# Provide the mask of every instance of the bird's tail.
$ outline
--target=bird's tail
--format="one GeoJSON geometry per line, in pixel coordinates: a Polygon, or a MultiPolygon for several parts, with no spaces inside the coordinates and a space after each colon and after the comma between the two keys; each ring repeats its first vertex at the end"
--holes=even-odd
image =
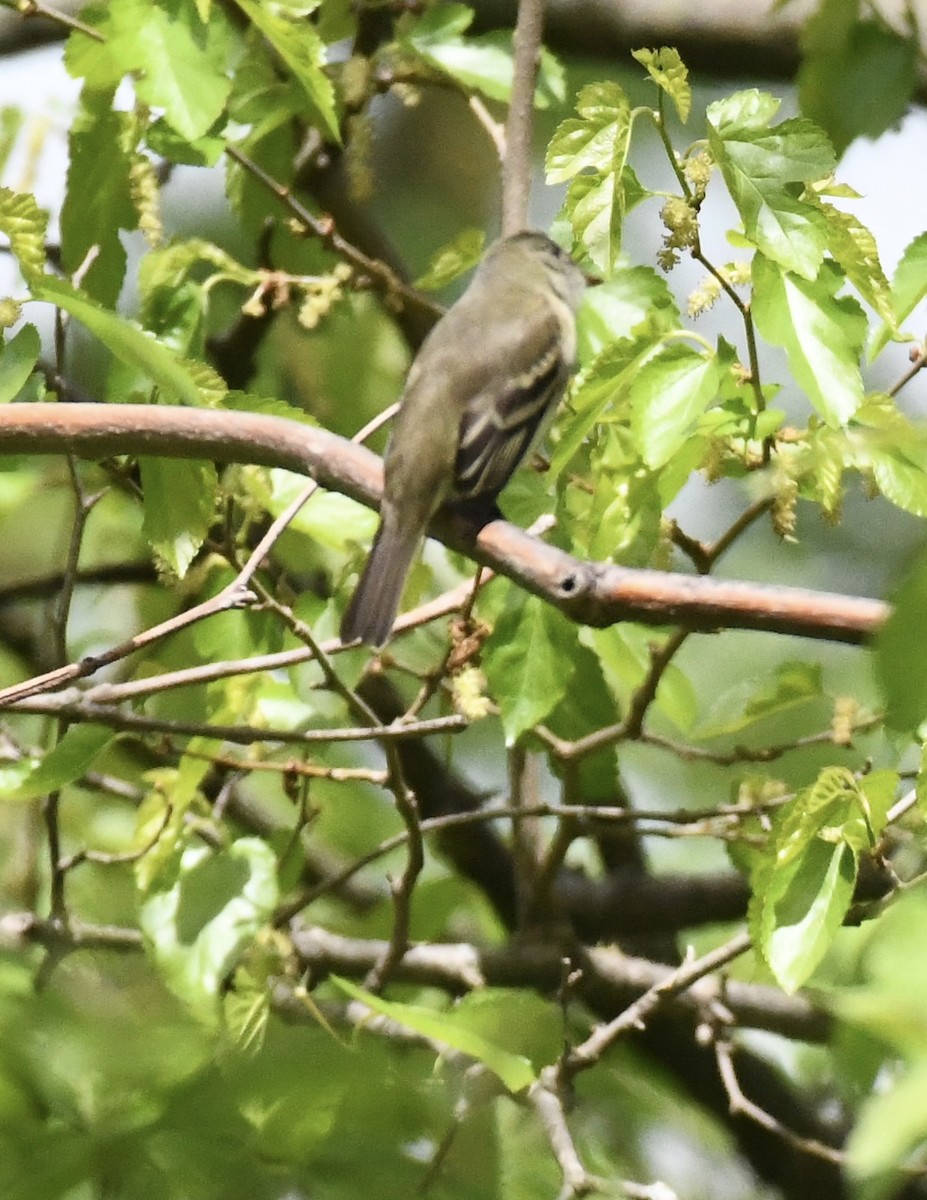
{"type": "Polygon", "coordinates": [[[414,531],[403,530],[390,516],[385,516],[381,521],[368,558],[355,591],[343,618],[340,631],[342,642],[347,643],[356,639],[373,646],[380,647],[387,641],[397,614],[405,581],[421,537],[414,531]]]}

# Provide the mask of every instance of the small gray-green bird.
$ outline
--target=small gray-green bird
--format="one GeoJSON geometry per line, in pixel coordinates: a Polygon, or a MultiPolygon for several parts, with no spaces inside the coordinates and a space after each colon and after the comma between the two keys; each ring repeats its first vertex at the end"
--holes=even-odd
{"type": "Polygon", "coordinates": [[[431,517],[443,502],[461,502],[472,512],[490,513],[496,497],[556,409],[573,368],[576,350],[575,315],[583,296],[584,276],[568,254],[542,233],[526,231],[496,241],[485,254],[466,291],[429,332],[411,368],[385,457],[385,480],[380,523],[373,546],[340,628],[343,643],[359,640],[378,647],[386,643],[397,614],[406,577],[431,517]]]}

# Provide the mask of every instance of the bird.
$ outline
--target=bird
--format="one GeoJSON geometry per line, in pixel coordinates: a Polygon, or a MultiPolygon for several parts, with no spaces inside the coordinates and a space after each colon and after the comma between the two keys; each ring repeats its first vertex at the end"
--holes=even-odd
{"type": "Polygon", "coordinates": [[[585,291],[585,276],[567,252],[541,231],[524,230],[496,240],[486,252],[465,291],[429,332],[410,368],[385,456],[380,522],[369,554],[339,630],[344,645],[358,641],[380,648],[387,642],[399,609],[404,583],[432,516],[443,503],[453,504],[472,516],[495,513],[495,499],[552,417],[574,369],[576,353],[576,314],[585,291]]]}

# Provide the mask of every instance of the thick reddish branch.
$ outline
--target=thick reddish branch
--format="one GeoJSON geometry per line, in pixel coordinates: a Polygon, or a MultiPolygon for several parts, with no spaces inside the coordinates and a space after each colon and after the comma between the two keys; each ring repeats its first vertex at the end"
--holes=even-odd
{"type": "MultiPolygon", "coordinates": [[[[501,520],[489,523],[476,535],[447,514],[439,514],[430,531],[451,547],[498,571],[529,591],[549,601],[575,621],[601,627],[625,620],[709,630],[727,627],[795,634],[859,644],[865,642],[887,617],[889,607],[878,601],[793,588],[724,581],[578,560],[501,520]]],[[[329,432],[288,419],[262,414],[152,405],[70,404],[13,404],[0,406],[0,453],[72,453],[91,458],[122,454],[251,463],[279,467],[314,477],[323,487],[343,493],[370,507],[378,506],[382,487],[382,464],[373,453],[329,432]]]]}

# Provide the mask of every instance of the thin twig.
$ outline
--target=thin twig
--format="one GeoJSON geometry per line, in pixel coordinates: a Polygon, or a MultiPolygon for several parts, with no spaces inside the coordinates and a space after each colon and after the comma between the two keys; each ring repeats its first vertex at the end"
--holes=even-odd
{"type": "Polygon", "coordinates": [[[502,230],[504,235],[510,235],[524,228],[527,224],[531,171],[534,97],[539,66],[543,25],[543,0],[520,0],[514,36],[514,75],[506,131],[506,153],[503,167],[502,190],[502,230]]]}

